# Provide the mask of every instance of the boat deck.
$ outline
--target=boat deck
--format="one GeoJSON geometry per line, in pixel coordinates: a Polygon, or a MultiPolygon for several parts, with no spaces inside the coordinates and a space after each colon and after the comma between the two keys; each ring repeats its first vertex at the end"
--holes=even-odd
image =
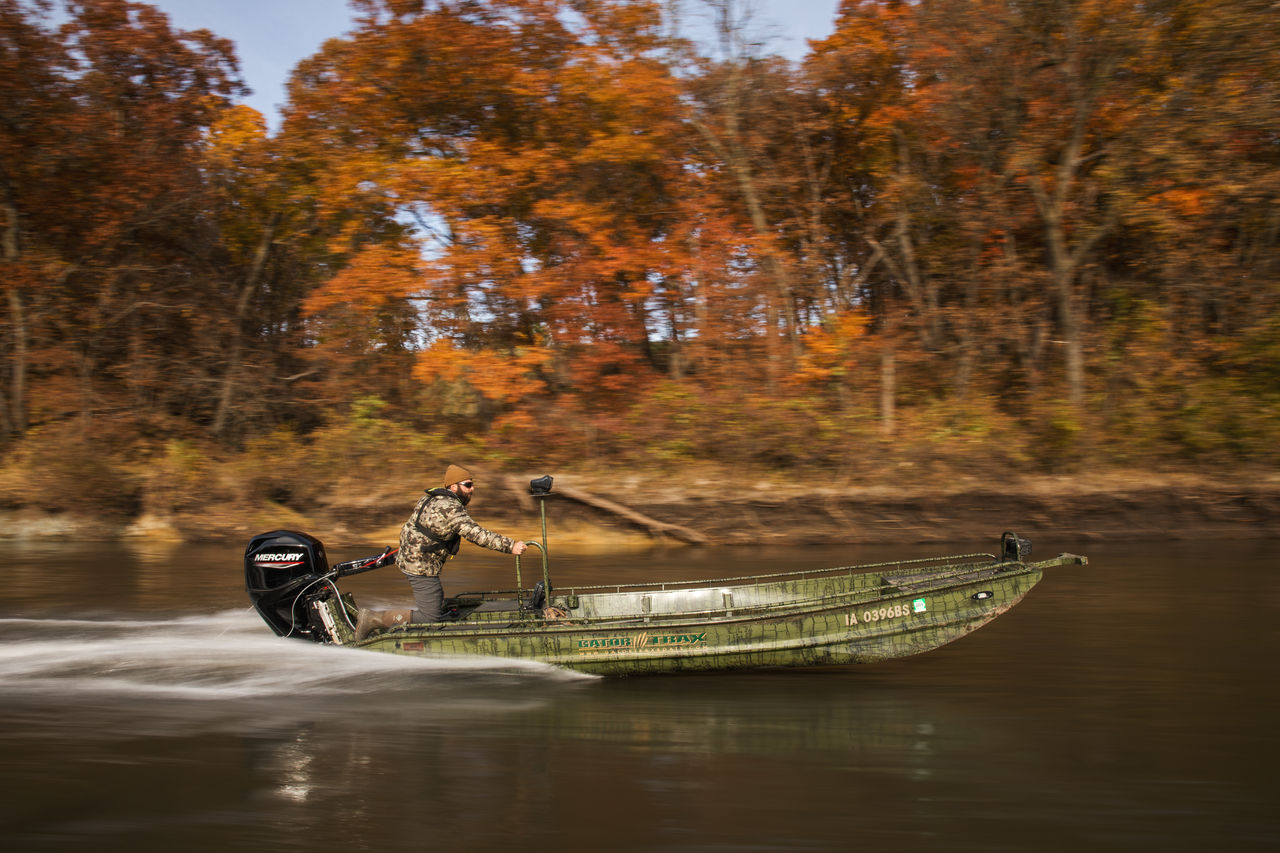
{"type": "MultiPolygon", "coordinates": [[[[569,618],[579,622],[696,618],[722,618],[745,614],[868,602],[941,583],[952,583],[966,575],[1012,569],[1021,564],[1000,564],[992,554],[979,553],[955,556],[711,579],[593,585],[572,585],[554,589],[551,603],[565,611],[569,618]]],[[[449,625],[503,620],[522,613],[534,618],[535,612],[523,607],[518,591],[463,592],[448,602],[459,614],[449,625]]]]}

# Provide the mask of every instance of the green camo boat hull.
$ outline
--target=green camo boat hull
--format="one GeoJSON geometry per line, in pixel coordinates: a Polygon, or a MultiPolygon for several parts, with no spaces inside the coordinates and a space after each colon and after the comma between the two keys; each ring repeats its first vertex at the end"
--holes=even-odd
{"type": "Polygon", "coordinates": [[[925,569],[899,564],[845,574],[774,576],[745,583],[737,581],[603,591],[556,590],[552,610],[522,611],[512,602],[482,598],[459,621],[394,627],[357,642],[352,629],[354,603],[331,597],[323,602],[333,642],[379,652],[422,657],[482,656],[528,660],[588,673],[613,676],[773,667],[826,666],[888,661],[931,651],[978,629],[1016,605],[1041,579],[1047,566],[1086,562],[1084,557],[1064,556],[1038,563],[1009,562],[943,563],[925,569]]]}
{"type": "Polygon", "coordinates": [[[246,590],[262,618],[279,635],[397,655],[424,657],[480,656],[532,661],[592,674],[613,676],[773,667],[827,666],[887,661],[931,651],[976,630],[1016,605],[1042,578],[1048,567],[1087,563],[1087,558],[1069,554],[1030,563],[1030,543],[1009,532],[1001,538],[1000,556],[977,554],[711,580],[622,585],[552,588],[543,544],[543,581],[530,590],[521,588],[519,558],[516,559],[516,592],[469,593],[445,601],[449,618],[439,623],[399,625],[356,639],[357,605],[336,586],[338,579],[395,563],[391,549],[376,557],[328,566],[322,542],[301,532],[277,531],[253,537],[245,553],[246,590]]]}

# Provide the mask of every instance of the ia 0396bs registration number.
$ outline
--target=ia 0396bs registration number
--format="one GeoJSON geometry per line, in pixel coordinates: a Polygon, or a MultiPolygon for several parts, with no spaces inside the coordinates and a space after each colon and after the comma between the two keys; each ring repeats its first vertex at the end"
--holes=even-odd
{"type": "Polygon", "coordinates": [[[903,603],[877,608],[865,609],[861,611],[852,611],[845,614],[845,623],[850,626],[861,623],[869,623],[892,619],[900,618],[927,611],[927,604],[924,598],[915,600],[909,604],[903,603]]]}

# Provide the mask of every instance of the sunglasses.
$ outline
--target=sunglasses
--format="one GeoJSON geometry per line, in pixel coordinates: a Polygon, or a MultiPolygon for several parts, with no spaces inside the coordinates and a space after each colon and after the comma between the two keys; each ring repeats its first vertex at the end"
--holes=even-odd
{"type": "Polygon", "coordinates": [[[465,482],[461,482],[458,484],[462,487],[469,489],[473,489],[475,484],[471,481],[467,481],[465,482]]]}

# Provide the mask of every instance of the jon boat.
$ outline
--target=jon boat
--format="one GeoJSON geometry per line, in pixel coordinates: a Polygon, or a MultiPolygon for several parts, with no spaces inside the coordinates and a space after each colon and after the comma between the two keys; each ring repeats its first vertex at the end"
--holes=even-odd
{"type": "Polygon", "coordinates": [[[246,588],[256,610],[277,635],[395,654],[426,657],[475,655],[529,660],[589,673],[613,676],[772,667],[825,666],[887,661],[930,651],[980,628],[1018,603],[1052,566],[1087,564],[1087,557],[1067,554],[1032,563],[1030,542],[1009,531],[1002,535],[998,554],[970,554],[707,580],[614,585],[552,587],[546,543],[545,499],[552,493],[550,476],[531,481],[531,492],[542,506],[542,542],[531,542],[542,555],[542,579],[527,590],[522,584],[520,558],[515,557],[515,590],[465,593],[445,600],[445,622],[402,625],[379,631],[358,642],[355,637],[356,602],[336,585],[340,579],[394,564],[394,551],[329,566],[322,541],[302,532],[279,530],[252,537],[244,557],[246,588]]]}

